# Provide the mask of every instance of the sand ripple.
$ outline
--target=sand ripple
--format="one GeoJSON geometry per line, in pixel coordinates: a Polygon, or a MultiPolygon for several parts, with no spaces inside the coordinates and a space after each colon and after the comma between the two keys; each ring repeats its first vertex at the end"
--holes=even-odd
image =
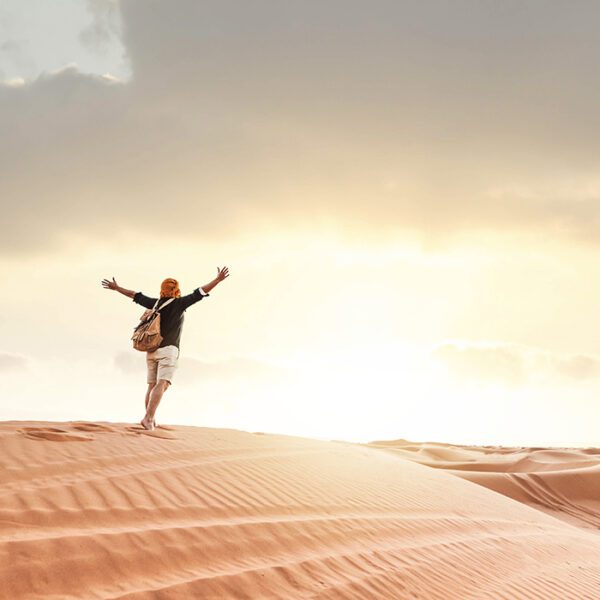
{"type": "MultiPolygon", "coordinates": [[[[162,428],[152,436],[129,424],[8,422],[0,424],[0,597],[5,598],[284,598],[447,599],[458,598],[591,599],[600,597],[600,536],[590,528],[595,513],[585,501],[586,487],[578,478],[594,472],[597,453],[581,453],[577,469],[508,472],[458,468],[449,473],[413,461],[473,464],[478,457],[488,464],[507,464],[488,451],[469,457],[456,448],[448,454],[399,447],[390,451],[358,445],[229,430],[187,427],[162,428]],[[514,475],[522,498],[540,497],[575,511],[588,510],[587,528],[576,526],[453,474],[514,475]],[[553,477],[567,476],[574,495],[558,489],[553,477]]],[[[571,458],[541,449],[531,460],[546,464],[571,458]]],[[[516,464],[526,457],[516,452],[500,454],[516,464]]]]}

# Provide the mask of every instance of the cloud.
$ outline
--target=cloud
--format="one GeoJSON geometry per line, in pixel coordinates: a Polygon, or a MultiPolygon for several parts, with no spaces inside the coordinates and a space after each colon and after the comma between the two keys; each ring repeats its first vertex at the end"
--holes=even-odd
{"type": "Polygon", "coordinates": [[[87,0],[87,7],[92,16],[92,20],[89,26],[80,32],[79,38],[82,44],[92,50],[98,52],[105,52],[110,43],[120,36],[122,27],[118,3],[114,0],[87,0]]]}
{"type": "Polygon", "coordinates": [[[467,380],[471,379],[504,383],[510,385],[518,385],[524,382],[525,372],[522,357],[515,351],[507,348],[497,347],[475,347],[471,346],[461,347],[451,344],[445,344],[435,349],[432,353],[433,358],[445,364],[454,374],[463,379],[467,380]]]}
{"type": "MultiPolygon", "coordinates": [[[[288,377],[288,369],[272,365],[262,361],[244,357],[236,357],[214,362],[208,362],[188,357],[181,357],[178,364],[177,375],[178,381],[185,383],[191,383],[212,380],[217,380],[222,382],[243,381],[247,382],[258,381],[278,382],[288,377]]],[[[122,373],[143,376],[146,372],[146,364],[143,357],[129,353],[119,353],[115,358],[115,365],[122,373]]]]}
{"type": "Polygon", "coordinates": [[[24,356],[10,353],[4,353],[0,352],[0,372],[3,372],[17,370],[25,368],[27,365],[27,360],[24,356]]]}
{"type": "Polygon", "coordinates": [[[568,357],[564,358],[554,357],[550,359],[551,366],[557,373],[566,378],[577,381],[587,380],[596,378],[600,376],[600,358],[581,355],[576,356],[568,357]]]}
{"type": "MultiPolygon", "coordinates": [[[[0,162],[3,217],[0,227],[0,251],[37,253],[57,246],[69,233],[99,238],[133,231],[151,236],[223,236],[258,227],[312,227],[322,219],[355,236],[371,230],[381,236],[410,232],[437,237],[481,229],[531,231],[596,240],[600,215],[596,172],[600,143],[593,127],[600,94],[597,65],[600,54],[596,27],[600,6],[581,4],[576,12],[563,2],[527,3],[417,2],[334,0],[324,3],[298,3],[182,0],[178,2],[125,0],[121,5],[122,37],[132,68],[132,79],[123,85],[68,69],[21,87],[0,86],[0,162]]],[[[114,32],[114,4],[91,2],[97,20],[81,36],[97,45],[114,32]]]]}
{"type": "Polygon", "coordinates": [[[5,39],[5,41],[0,44],[0,65],[13,67],[27,72],[34,64],[29,54],[27,42],[23,40],[11,39],[5,39]]]}
{"type": "Polygon", "coordinates": [[[533,382],[547,382],[572,383],[589,381],[600,377],[600,358],[586,355],[565,355],[554,353],[531,347],[511,344],[487,345],[447,343],[436,347],[431,354],[432,358],[446,366],[451,373],[461,379],[467,380],[499,383],[510,386],[518,386],[533,382]]]}

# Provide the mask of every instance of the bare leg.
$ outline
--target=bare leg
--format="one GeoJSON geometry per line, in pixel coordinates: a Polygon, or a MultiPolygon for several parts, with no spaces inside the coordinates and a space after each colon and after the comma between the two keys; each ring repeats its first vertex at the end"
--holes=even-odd
{"type": "Polygon", "coordinates": [[[156,383],[157,382],[148,384],[148,388],[146,393],[145,402],[145,409],[147,410],[149,402],[150,396],[150,394],[153,388],[156,384],[156,383]]]}
{"type": "Polygon", "coordinates": [[[147,429],[152,430],[154,427],[153,423],[155,414],[156,411],[164,393],[170,384],[170,382],[161,378],[150,392],[148,404],[145,417],[140,423],[147,429]]]}
{"type": "MultiPolygon", "coordinates": [[[[151,390],[155,387],[156,383],[155,381],[154,383],[148,384],[148,388],[146,393],[145,402],[145,407],[146,411],[147,411],[150,399],[151,390]]],[[[154,419],[152,423],[154,428],[157,426],[155,420],[154,422],[154,419]]]]}

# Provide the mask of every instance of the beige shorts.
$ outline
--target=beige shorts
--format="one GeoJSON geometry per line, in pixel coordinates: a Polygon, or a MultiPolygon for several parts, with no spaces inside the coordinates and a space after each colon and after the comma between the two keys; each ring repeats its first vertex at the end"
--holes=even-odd
{"type": "Polygon", "coordinates": [[[173,345],[168,345],[157,349],[151,352],[147,352],[146,360],[147,364],[147,384],[155,383],[161,379],[167,380],[171,383],[175,371],[177,367],[177,363],[179,355],[179,349],[173,345]]]}

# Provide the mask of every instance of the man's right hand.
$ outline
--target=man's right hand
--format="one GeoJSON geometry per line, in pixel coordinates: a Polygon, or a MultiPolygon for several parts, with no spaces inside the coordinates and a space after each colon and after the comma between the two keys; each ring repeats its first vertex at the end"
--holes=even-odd
{"type": "Polygon", "coordinates": [[[117,291],[122,294],[128,297],[133,299],[136,293],[135,291],[125,289],[118,285],[114,277],[113,277],[112,281],[105,279],[102,282],[102,286],[106,289],[117,291]]]}
{"type": "Polygon", "coordinates": [[[118,290],[119,287],[114,277],[113,277],[112,281],[105,279],[102,282],[102,286],[106,289],[114,290],[118,290]]]}

